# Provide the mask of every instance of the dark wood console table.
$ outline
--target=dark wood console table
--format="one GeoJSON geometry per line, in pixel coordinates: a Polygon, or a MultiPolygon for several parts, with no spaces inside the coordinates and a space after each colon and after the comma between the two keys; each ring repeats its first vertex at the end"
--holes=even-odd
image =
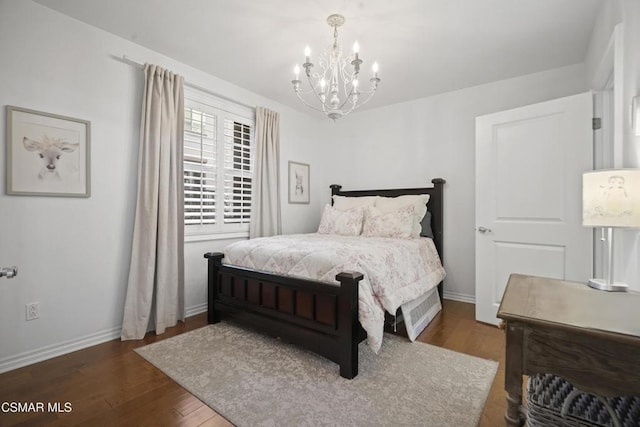
{"type": "Polygon", "coordinates": [[[640,395],[640,293],[634,292],[621,293],[600,291],[590,288],[585,284],[538,277],[513,274],[508,281],[497,316],[505,322],[506,340],[505,388],[507,392],[507,410],[505,417],[507,426],[520,426],[525,422],[522,410],[523,376],[538,373],[550,373],[563,377],[582,391],[607,397],[640,395]]]}

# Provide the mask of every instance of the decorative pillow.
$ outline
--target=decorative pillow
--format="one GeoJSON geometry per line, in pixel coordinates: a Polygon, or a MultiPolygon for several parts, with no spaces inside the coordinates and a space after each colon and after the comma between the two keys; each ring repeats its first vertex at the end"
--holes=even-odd
{"type": "Polygon", "coordinates": [[[421,222],[421,231],[420,236],[423,237],[428,237],[433,239],[434,237],[433,231],[431,227],[431,222],[432,216],[431,212],[427,211],[421,222]]]}
{"type": "Polygon", "coordinates": [[[375,201],[380,197],[375,196],[349,197],[345,196],[333,195],[333,208],[343,211],[358,208],[365,208],[371,206],[375,206],[375,201]]]}
{"type": "Polygon", "coordinates": [[[364,222],[361,236],[372,237],[408,238],[412,237],[413,227],[413,222],[415,214],[415,210],[413,205],[407,205],[394,212],[382,212],[376,208],[372,207],[368,207],[365,211],[364,222]]]}
{"type": "Polygon", "coordinates": [[[414,206],[415,210],[412,233],[412,237],[419,237],[422,229],[421,222],[427,211],[426,205],[430,197],[428,194],[423,194],[419,195],[406,195],[395,197],[379,197],[376,201],[375,207],[384,213],[396,211],[407,206],[414,206]]]}
{"type": "Polygon", "coordinates": [[[358,236],[361,232],[363,224],[363,209],[359,208],[345,211],[341,211],[327,204],[324,209],[318,230],[318,233],[323,234],[333,234],[351,236],[358,236]]]}

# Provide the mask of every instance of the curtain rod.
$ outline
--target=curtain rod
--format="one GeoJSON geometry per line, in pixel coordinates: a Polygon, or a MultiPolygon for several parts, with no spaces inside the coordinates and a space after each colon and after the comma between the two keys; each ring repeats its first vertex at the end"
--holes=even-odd
{"type": "MultiPolygon", "coordinates": [[[[249,105],[235,100],[228,97],[212,91],[208,89],[198,85],[189,82],[185,80],[184,85],[207,93],[247,108],[254,109],[256,108],[255,105],[249,105]]],[[[115,56],[117,59],[121,59],[123,61],[140,67],[144,67],[145,63],[141,61],[137,60],[126,55],[122,55],[121,57],[115,56]]]]}

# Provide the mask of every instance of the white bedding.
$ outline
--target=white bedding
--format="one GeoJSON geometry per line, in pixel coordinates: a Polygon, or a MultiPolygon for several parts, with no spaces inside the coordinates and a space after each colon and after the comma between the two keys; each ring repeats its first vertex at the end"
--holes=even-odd
{"type": "Polygon", "coordinates": [[[444,278],[445,274],[434,244],[430,238],[397,239],[391,238],[314,234],[287,235],[252,239],[231,244],[225,248],[223,263],[246,267],[281,274],[313,279],[338,285],[335,276],[342,271],[357,271],[363,273],[364,277],[359,286],[359,320],[367,334],[367,341],[374,352],[378,352],[382,342],[384,323],[384,311],[394,314],[401,305],[423,295],[438,284],[444,278]]]}

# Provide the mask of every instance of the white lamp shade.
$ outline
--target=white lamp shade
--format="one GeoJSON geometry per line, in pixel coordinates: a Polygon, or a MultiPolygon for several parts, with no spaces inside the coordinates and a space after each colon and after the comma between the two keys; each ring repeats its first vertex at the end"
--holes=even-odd
{"type": "Polygon", "coordinates": [[[597,170],[583,174],[583,225],[591,227],[621,227],[640,228],[640,169],[613,169],[609,170],[597,170]]]}

